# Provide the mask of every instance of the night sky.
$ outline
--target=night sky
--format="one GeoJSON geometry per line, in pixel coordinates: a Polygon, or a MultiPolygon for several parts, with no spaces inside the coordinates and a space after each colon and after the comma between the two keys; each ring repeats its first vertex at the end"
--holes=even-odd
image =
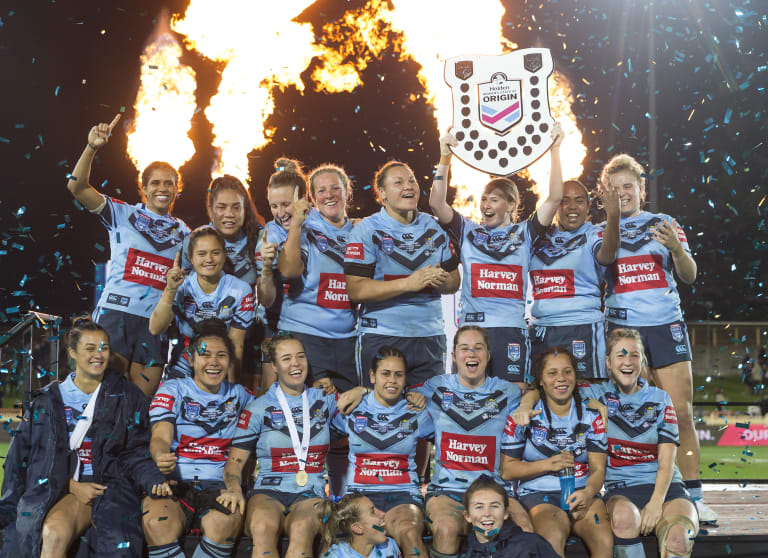
{"type": "MultiPolygon", "coordinates": [[[[676,217],[685,227],[700,273],[694,288],[681,287],[687,319],[766,320],[767,308],[764,283],[768,282],[767,181],[768,157],[766,111],[768,2],[684,0],[655,1],[655,18],[651,27],[647,1],[611,0],[530,2],[506,0],[505,36],[520,46],[551,47],[557,68],[572,80],[576,102],[573,107],[589,151],[581,180],[592,188],[603,162],[616,153],[628,151],[648,167],[649,93],[649,33],[653,33],[656,82],[657,166],[649,171],[659,186],[658,210],[676,217]]],[[[5,0],[0,7],[0,39],[2,110],[0,121],[0,155],[3,165],[0,205],[0,322],[14,321],[29,307],[64,316],[90,309],[94,262],[106,261],[109,252],[107,235],[97,218],[76,208],[65,181],[85,144],[88,129],[126,107],[124,121],[133,117],[132,107],[139,84],[140,55],[163,5],[176,14],[184,11],[187,1],[5,0]]],[[[409,95],[421,93],[414,61],[400,61],[393,49],[370,63],[362,76],[365,85],[353,93],[315,94],[306,70],[304,94],[292,88],[277,96],[277,111],[268,124],[276,129],[272,144],[249,156],[252,195],[262,215],[269,215],[263,190],[274,159],[283,154],[302,160],[309,168],[328,160],[345,166],[357,186],[351,216],[365,216],[377,210],[369,184],[377,166],[395,157],[411,164],[422,186],[425,210],[430,177],[438,155],[438,126],[422,96],[411,102],[409,95]]],[[[205,223],[204,199],[213,158],[211,126],[200,111],[192,123],[197,155],[181,169],[186,187],[173,212],[193,227],[205,223]]],[[[125,154],[125,133],[119,129],[97,160],[91,182],[97,187],[106,179],[105,193],[136,203],[136,171],[125,154]]],[[[198,105],[204,107],[217,88],[220,66],[191,52],[182,60],[197,71],[198,105]]],[[[299,18],[313,23],[319,38],[322,24],[366,3],[360,0],[319,0],[299,18]]],[[[528,194],[522,216],[532,211],[536,200],[528,194]]]]}

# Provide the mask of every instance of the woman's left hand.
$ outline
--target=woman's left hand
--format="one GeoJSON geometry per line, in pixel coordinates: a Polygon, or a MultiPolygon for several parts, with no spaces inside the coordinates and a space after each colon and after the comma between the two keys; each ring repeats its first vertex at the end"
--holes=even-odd
{"type": "Polygon", "coordinates": [[[582,490],[578,490],[571,494],[567,501],[569,505],[569,511],[573,518],[578,521],[584,517],[589,507],[588,496],[583,489],[582,490]]]}
{"type": "Polygon", "coordinates": [[[406,393],[406,399],[408,403],[407,408],[411,411],[423,411],[426,407],[426,397],[419,393],[410,391],[406,393]]]}
{"type": "Polygon", "coordinates": [[[360,403],[366,392],[366,388],[359,386],[342,393],[338,397],[337,404],[337,408],[342,415],[346,415],[352,412],[360,403]]]}
{"type": "Polygon", "coordinates": [[[674,254],[682,251],[682,244],[677,234],[676,227],[671,225],[665,221],[661,221],[653,227],[653,238],[662,244],[674,254]]]}
{"type": "Polygon", "coordinates": [[[331,378],[321,378],[317,380],[312,384],[314,388],[322,389],[324,395],[334,394],[338,391],[336,387],[330,379],[331,378]]]}
{"type": "Polygon", "coordinates": [[[657,501],[652,498],[646,506],[641,510],[641,519],[640,534],[644,536],[652,534],[662,515],[663,502],[657,501]]]}

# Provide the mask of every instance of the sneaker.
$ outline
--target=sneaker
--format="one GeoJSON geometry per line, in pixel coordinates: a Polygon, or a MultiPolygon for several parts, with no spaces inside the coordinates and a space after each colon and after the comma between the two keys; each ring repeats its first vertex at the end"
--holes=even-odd
{"type": "Polygon", "coordinates": [[[699,517],[700,523],[705,524],[713,523],[717,522],[718,518],[718,514],[707,505],[702,499],[697,499],[695,503],[699,517]]]}

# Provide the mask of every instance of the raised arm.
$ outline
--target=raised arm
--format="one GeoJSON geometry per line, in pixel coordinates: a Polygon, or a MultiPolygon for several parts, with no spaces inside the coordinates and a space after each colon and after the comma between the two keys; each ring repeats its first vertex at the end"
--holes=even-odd
{"type": "Polygon", "coordinates": [[[88,134],[87,145],[77,162],[71,174],[67,187],[77,201],[90,211],[94,211],[104,204],[104,198],[89,182],[92,164],[97,151],[108,142],[113,129],[120,120],[121,115],[117,114],[111,123],[100,123],[92,127],[88,134]]]}
{"type": "Polygon", "coordinates": [[[268,242],[268,235],[266,227],[261,234],[263,234],[260,251],[262,264],[260,277],[259,275],[256,286],[259,303],[267,309],[275,302],[277,294],[273,273],[273,263],[277,253],[277,244],[268,242]]]}
{"type": "Polygon", "coordinates": [[[563,196],[563,183],[561,162],[560,155],[560,148],[564,137],[564,133],[559,122],[555,122],[551,134],[554,140],[550,153],[551,165],[548,196],[542,203],[537,210],[537,218],[540,224],[544,226],[550,226],[559,207],[563,196]]]}
{"type": "Polygon", "coordinates": [[[600,193],[601,199],[606,212],[606,224],[602,243],[596,255],[597,261],[602,265],[609,265],[613,263],[617,257],[620,240],[620,204],[618,190],[615,186],[609,183],[600,193]]]}
{"type": "Polygon", "coordinates": [[[447,196],[448,176],[452,154],[449,146],[456,146],[458,143],[455,137],[452,133],[448,132],[440,138],[440,149],[441,155],[431,189],[430,193],[429,202],[431,210],[441,225],[446,225],[450,223],[453,218],[454,212],[452,208],[447,202],[447,196]]]}
{"type": "Polygon", "coordinates": [[[149,324],[149,332],[153,335],[160,335],[166,331],[173,319],[173,303],[174,305],[177,290],[184,280],[185,273],[181,268],[181,251],[176,254],[173,265],[168,271],[166,275],[166,285],[160,299],[157,304],[150,317],[149,324]]]}
{"type": "Polygon", "coordinates": [[[310,201],[304,198],[300,198],[293,202],[293,215],[287,238],[280,252],[278,259],[278,268],[281,274],[286,278],[291,279],[300,277],[305,270],[305,266],[301,256],[301,240],[302,226],[310,210],[310,201]]]}

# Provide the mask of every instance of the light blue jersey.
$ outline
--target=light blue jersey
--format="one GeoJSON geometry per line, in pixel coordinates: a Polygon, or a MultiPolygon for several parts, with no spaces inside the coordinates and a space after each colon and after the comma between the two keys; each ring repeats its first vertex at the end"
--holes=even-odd
{"type": "MultiPolygon", "coordinates": [[[[258,475],[254,482],[254,488],[293,493],[312,491],[319,497],[324,497],[325,481],[323,477],[325,461],[330,442],[329,427],[330,421],[337,409],[335,395],[324,395],[321,389],[307,388],[310,422],[310,438],[305,470],[309,479],[305,487],[297,485],[295,476],[298,471],[298,461],[293,448],[287,423],[276,394],[276,387],[280,384],[274,383],[265,394],[251,402],[240,414],[237,433],[232,445],[250,452],[255,451],[258,465],[258,475]]],[[[286,394],[300,441],[303,433],[302,395],[294,396],[286,394]]]]}
{"type": "Polygon", "coordinates": [[[355,551],[347,542],[340,542],[332,545],[328,551],[321,558],[401,558],[402,556],[399,548],[394,540],[388,537],[386,542],[378,545],[374,545],[372,550],[366,557],[355,551]]]}
{"type": "Polygon", "coordinates": [[[446,228],[459,249],[463,271],[461,294],[460,325],[470,324],[485,327],[527,327],[524,319],[529,259],[533,240],[538,236],[537,228],[544,229],[539,223],[535,213],[525,222],[489,229],[476,223],[454,211],[453,219],[446,228]]]}
{"type": "MultiPolygon", "coordinates": [[[[574,400],[571,405],[569,416],[563,417],[544,412],[544,404],[540,400],[533,409],[542,411],[540,415],[531,419],[529,426],[521,427],[516,425],[512,416],[508,417],[502,442],[502,452],[510,457],[529,462],[545,460],[562,451],[571,451],[574,455],[575,489],[583,489],[586,485],[589,473],[588,452],[607,453],[607,441],[605,425],[599,412],[587,408],[585,400],[581,402],[581,420],[574,400]]],[[[560,491],[560,481],[557,473],[548,473],[521,481],[518,489],[520,496],[534,492],[560,491]]]]}
{"type": "MultiPolygon", "coordinates": [[[[257,275],[255,253],[252,259],[247,256],[247,243],[248,239],[242,231],[236,240],[232,241],[225,238],[225,250],[227,258],[232,266],[232,275],[241,280],[247,282],[253,289],[257,280],[257,275]]],[[[192,265],[189,259],[188,247],[189,243],[189,236],[184,240],[182,252],[182,268],[188,272],[192,272],[192,265]]],[[[210,222],[209,226],[214,226],[210,222]]]]}
{"type": "Polygon", "coordinates": [[[302,226],[300,245],[304,271],[301,277],[302,289],[295,294],[291,292],[284,297],[279,323],[279,330],[303,333],[320,337],[337,339],[355,336],[356,316],[348,297],[344,272],[344,255],[348,239],[353,227],[349,220],[340,229],[326,221],[317,210],[312,209],[302,226]]]}
{"type": "Polygon", "coordinates": [[[110,261],[105,285],[98,302],[96,312],[100,309],[110,309],[148,318],[157,304],[166,285],[166,273],[173,263],[184,239],[190,232],[189,227],[181,220],[168,215],[159,215],[151,211],[142,203],[130,205],[120,200],[105,196],[105,204],[98,215],[109,234],[110,248],[110,261]]]}
{"type": "Polygon", "coordinates": [[[261,248],[266,235],[269,242],[277,244],[277,252],[272,264],[273,281],[276,289],[276,296],[273,304],[266,308],[260,303],[257,309],[256,316],[264,323],[268,324],[273,331],[277,331],[278,327],[278,323],[283,303],[283,298],[286,291],[290,290],[294,282],[285,282],[278,270],[278,257],[287,237],[288,231],[273,220],[266,224],[264,230],[259,237],[256,248],[256,267],[257,277],[261,278],[263,266],[261,254],[261,248]]]}
{"type": "MultiPolygon", "coordinates": [[[[353,229],[346,248],[344,269],[346,274],[386,281],[407,277],[423,266],[440,264],[445,271],[456,270],[458,261],[452,251],[449,239],[433,217],[423,213],[416,213],[413,221],[406,225],[399,223],[382,208],[379,212],[366,218],[353,229]]],[[[440,293],[431,286],[415,293],[408,293],[380,302],[366,302],[361,305],[359,316],[359,332],[399,337],[430,337],[444,334],[440,293]]]]}
{"type": "Polygon", "coordinates": [[[552,226],[534,242],[530,266],[530,276],[533,299],[531,311],[533,323],[537,325],[554,326],[587,324],[602,321],[603,317],[601,309],[601,284],[605,268],[597,262],[596,255],[602,245],[603,227],[586,223],[574,231],[562,231],[552,226]]]}
{"type": "Polygon", "coordinates": [[[483,384],[474,389],[465,388],[454,373],[432,377],[415,390],[427,397],[427,407],[435,427],[435,470],[432,477],[432,485],[438,488],[464,492],[473,481],[482,475],[490,475],[501,484],[506,484],[499,475],[501,441],[507,417],[519,407],[521,393],[515,384],[496,377],[487,377],[483,384]]]}
{"type": "Polygon", "coordinates": [[[639,327],[669,324],[682,319],[679,295],[673,273],[673,261],[670,251],[661,243],[653,239],[653,229],[662,219],[673,226],[686,253],[691,254],[684,231],[670,216],[642,211],[636,216],[620,219],[620,247],[616,261],[608,268],[605,307],[606,320],[626,327],[639,327]]]}
{"type": "Polygon", "coordinates": [[[223,481],[223,471],[241,410],[255,397],[240,384],[231,384],[225,380],[215,395],[199,388],[191,377],[165,381],[158,389],[151,403],[149,414],[152,425],[164,421],[174,425],[174,434],[171,449],[177,456],[176,468],[170,476],[184,481],[203,480],[223,481]]]}
{"type": "MultiPolygon", "coordinates": [[[[673,443],[679,446],[679,437],[677,417],[669,395],[663,390],[650,386],[642,379],[638,379],[642,389],[630,395],[623,394],[613,383],[583,385],[579,386],[583,396],[600,400],[607,407],[608,460],[605,485],[607,489],[618,483],[627,486],[655,483],[658,466],[658,443],[673,443]]],[[[675,464],[672,482],[683,482],[681,475],[675,464]]]]}
{"type": "Polygon", "coordinates": [[[334,435],[349,438],[349,463],[347,477],[347,492],[392,492],[407,491],[420,498],[420,487],[414,458],[418,439],[433,439],[434,427],[428,411],[413,412],[407,409],[408,403],[404,398],[391,407],[386,407],[377,402],[374,393],[367,394],[353,412],[346,416],[337,413],[332,422],[331,428],[334,435]]]}

